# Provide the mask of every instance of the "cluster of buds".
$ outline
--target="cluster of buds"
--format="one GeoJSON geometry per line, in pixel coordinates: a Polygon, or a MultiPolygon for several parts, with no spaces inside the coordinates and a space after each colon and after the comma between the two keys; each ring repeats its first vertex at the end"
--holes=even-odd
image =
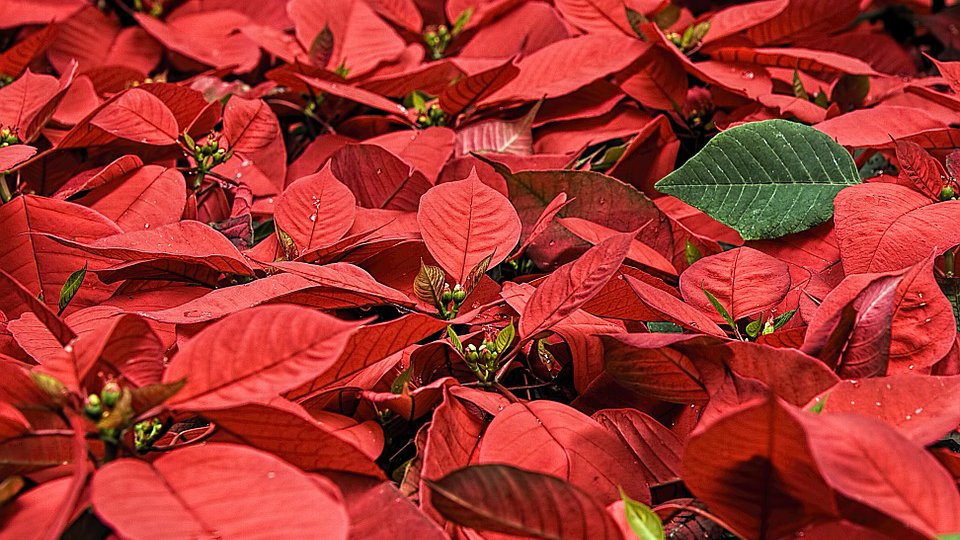
{"type": "Polygon", "coordinates": [[[499,353],[494,343],[485,339],[479,347],[469,344],[464,347],[464,357],[469,368],[475,374],[481,382],[488,382],[495,373],[498,367],[499,357],[499,353]]]}
{"type": "Polygon", "coordinates": [[[417,121],[421,127],[426,127],[443,126],[446,122],[446,114],[437,104],[431,104],[428,108],[419,115],[417,121]]]}
{"type": "Polygon", "coordinates": [[[134,0],[133,7],[137,12],[148,13],[151,17],[158,18],[163,14],[163,3],[158,0],[134,0]]]}
{"type": "Polygon", "coordinates": [[[157,418],[137,423],[134,427],[134,441],[136,449],[140,452],[144,452],[148,451],[152,444],[162,437],[167,430],[167,426],[157,418]]]}
{"type": "Polygon", "coordinates": [[[5,127],[0,130],[0,147],[5,147],[21,143],[19,138],[9,127],[5,127]]]}
{"type": "Polygon", "coordinates": [[[100,394],[91,394],[86,398],[83,409],[84,414],[96,423],[101,436],[104,440],[116,441],[124,429],[128,427],[133,412],[132,405],[132,395],[129,388],[122,388],[116,381],[108,381],[102,388],[100,394]]]}
{"type": "Polygon", "coordinates": [[[313,96],[306,94],[301,94],[301,96],[305,101],[304,112],[308,115],[314,115],[325,99],[325,93],[318,93],[313,96]]]}
{"type": "Polygon", "coordinates": [[[424,41],[431,53],[433,60],[438,60],[442,58],[446,48],[452,40],[453,36],[446,25],[442,24],[433,29],[429,29],[425,31],[423,35],[424,41]]]}
{"type": "Polygon", "coordinates": [[[938,198],[942,201],[954,200],[958,198],[957,197],[956,191],[952,186],[948,185],[943,187],[938,198]]]}
{"type": "Polygon", "coordinates": [[[185,131],[183,135],[187,149],[193,153],[193,157],[196,163],[197,175],[194,184],[194,188],[198,188],[201,184],[205,175],[210,172],[213,168],[225,162],[231,158],[233,154],[232,150],[228,152],[225,148],[220,147],[218,140],[212,135],[207,137],[206,141],[201,145],[197,144],[185,131]]]}

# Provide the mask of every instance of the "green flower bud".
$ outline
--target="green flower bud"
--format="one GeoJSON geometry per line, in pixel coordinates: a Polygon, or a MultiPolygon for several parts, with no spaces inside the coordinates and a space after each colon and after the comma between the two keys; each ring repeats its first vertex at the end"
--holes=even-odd
{"type": "Polygon", "coordinates": [[[103,411],[103,407],[98,395],[94,394],[90,394],[87,398],[84,407],[84,413],[90,418],[94,420],[99,419],[103,411]]]}
{"type": "Polygon", "coordinates": [[[459,304],[464,300],[466,296],[466,292],[465,292],[458,283],[453,290],[452,297],[454,301],[459,304]]]}
{"type": "Polygon", "coordinates": [[[943,187],[939,197],[941,201],[945,201],[950,200],[954,198],[956,194],[954,188],[948,185],[943,187]]]}
{"type": "Polygon", "coordinates": [[[105,406],[111,408],[115,405],[121,394],[121,388],[116,382],[112,381],[105,384],[101,392],[102,401],[105,406]]]}
{"type": "Polygon", "coordinates": [[[445,289],[441,295],[441,302],[445,305],[449,303],[453,298],[453,294],[449,289],[445,289]]]}

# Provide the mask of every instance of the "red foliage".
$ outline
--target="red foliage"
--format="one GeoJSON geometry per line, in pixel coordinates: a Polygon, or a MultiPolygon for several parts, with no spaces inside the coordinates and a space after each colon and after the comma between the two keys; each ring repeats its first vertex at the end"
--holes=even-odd
{"type": "Polygon", "coordinates": [[[960,12],[937,1],[771,0],[737,3],[706,0],[262,0],[251,2],[216,0],[0,0],[0,540],[75,538],[626,539],[637,537],[636,502],[651,505],[673,538],[860,538],[929,538],[960,532],[960,278],[956,277],[960,178],[960,12]],[[840,191],[831,222],[782,238],[745,242],[736,231],[654,187],[722,129],[774,117],[810,124],[852,151],[865,182],[840,191]]]}

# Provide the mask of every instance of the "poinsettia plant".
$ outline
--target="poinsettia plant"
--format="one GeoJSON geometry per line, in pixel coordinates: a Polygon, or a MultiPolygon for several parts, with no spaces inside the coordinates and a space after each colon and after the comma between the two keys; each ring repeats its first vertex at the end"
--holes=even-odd
{"type": "Polygon", "coordinates": [[[936,1],[764,0],[743,3],[667,0],[262,0],[254,3],[211,0],[4,0],[0,10],[0,540],[119,538],[544,539],[791,538],[947,539],[960,537],[960,282],[955,259],[960,243],[960,11],[936,1]]]}

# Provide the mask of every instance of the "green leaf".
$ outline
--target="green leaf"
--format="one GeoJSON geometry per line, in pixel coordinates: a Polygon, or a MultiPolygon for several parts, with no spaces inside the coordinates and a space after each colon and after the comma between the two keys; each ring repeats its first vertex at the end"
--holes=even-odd
{"type": "Polygon", "coordinates": [[[761,318],[750,322],[746,327],[746,334],[752,338],[756,338],[761,332],[763,328],[762,317],[761,318]]]}
{"type": "Polygon", "coordinates": [[[454,347],[459,353],[463,354],[463,346],[458,336],[451,326],[447,326],[446,329],[447,334],[451,341],[454,347]]]}
{"type": "Polygon", "coordinates": [[[960,540],[960,533],[950,533],[948,534],[941,534],[937,535],[937,539],[940,540],[960,540]]]}
{"type": "Polygon", "coordinates": [[[471,6],[466,9],[460,13],[455,22],[451,31],[451,35],[455,37],[460,33],[469,22],[475,9],[471,6]]]}
{"type": "Polygon", "coordinates": [[[409,383],[412,373],[411,367],[407,367],[409,368],[404,369],[391,385],[391,393],[396,394],[401,394],[405,386],[409,383]]]}
{"type": "Polygon", "coordinates": [[[829,107],[829,101],[827,96],[825,92],[822,87],[819,88],[817,93],[813,100],[813,103],[825,109],[829,107]]]}
{"type": "Polygon", "coordinates": [[[735,328],[735,322],[732,317],[726,309],[716,298],[716,297],[704,288],[702,290],[711,304],[714,308],[724,319],[730,326],[735,328]]]}
{"type": "Polygon", "coordinates": [[[621,488],[620,495],[624,503],[624,509],[627,522],[631,529],[638,538],[642,540],[665,540],[665,533],[662,521],[652,509],[638,501],[634,500],[627,496],[621,488]]]}
{"type": "Polygon", "coordinates": [[[827,135],[811,127],[780,119],[743,124],[729,129],[717,135],[699,152],[679,168],[657,183],[655,188],[668,195],[673,195],[738,231],[745,240],[769,239],[803,231],[830,218],[833,214],[833,199],[842,188],[861,183],[855,163],[846,150],[827,135]]]}
{"type": "Polygon", "coordinates": [[[688,265],[692,265],[701,258],[702,258],[702,254],[697,246],[689,241],[689,239],[686,239],[685,254],[686,261],[688,265]]]}
{"type": "Polygon", "coordinates": [[[792,319],[797,310],[794,309],[777,316],[773,320],[773,329],[774,331],[779,329],[792,319]]]}
{"type": "Polygon", "coordinates": [[[498,354],[503,352],[513,343],[515,336],[515,330],[512,319],[508,326],[502,329],[496,336],[494,345],[498,354]]]}
{"type": "Polygon", "coordinates": [[[870,80],[868,76],[864,75],[856,75],[844,74],[835,83],[830,96],[830,101],[837,103],[842,112],[862,106],[870,90],[870,80]]]}
{"type": "Polygon", "coordinates": [[[59,301],[59,307],[58,316],[62,314],[80,288],[85,276],[87,268],[87,261],[84,266],[70,275],[60,290],[59,301]]]}
{"type": "Polygon", "coordinates": [[[418,112],[423,113],[427,111],[426,102],[423,93],[417,91],[413,91],[410,95],[413,108],[418,112]]]}
{"type": "Polygon", "coordinates": [[[670,3],[654,15],[653,14],[652,19],[661,30],[666,30],[677,22],[682,12],[681,8],[677,5],[670,3]]]}
{"type": "Polygon", "coordinates": [[[645,323],[646,326],[649,332],[654,333],[666,333],[679,334],[683,333],[683,330],[680,326],[668,321],[650,321],[645,323]]]}
{"type": "Polygon", "coordinates": [[[809,101],[809,96],[805,89],[803,84],[799,76],[799,72],[796,68],[793,73],[793,79],[792,84],[795,97],[801,98],[806,101],[809,101]]]}
{"type": "Polygon", "coordinates": [[[815,414],[820,414],[829,396],[829,393],[826,397],[825,395],[824,398],[815,404],[808,408],[808,411],[815,414]]]}

